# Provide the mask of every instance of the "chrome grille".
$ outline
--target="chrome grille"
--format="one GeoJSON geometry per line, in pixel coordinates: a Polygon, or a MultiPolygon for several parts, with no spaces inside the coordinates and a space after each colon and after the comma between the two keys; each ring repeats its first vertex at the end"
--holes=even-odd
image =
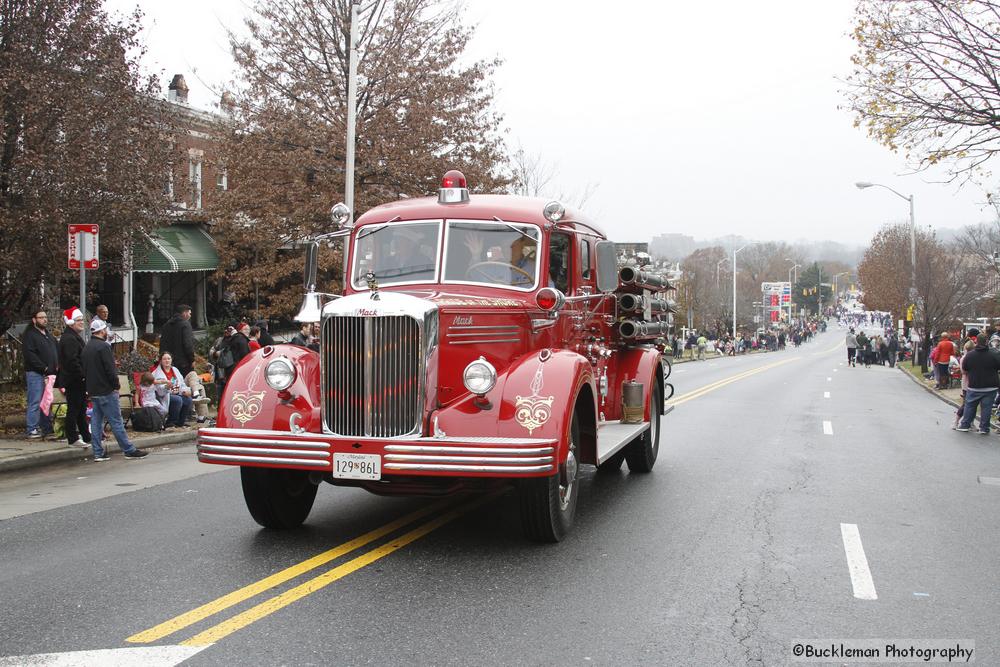
{"type": "Polygon", "coordinates": [[[381,316],[377,317],[333,316],[324,320],[322,332],[323,394],[324,420],[328,429],[337,434],[351,436],[390,437],[420,432],[422,411],[421,382],[423,372],[421,336],[418,321],[411,316],[381,316]]]}

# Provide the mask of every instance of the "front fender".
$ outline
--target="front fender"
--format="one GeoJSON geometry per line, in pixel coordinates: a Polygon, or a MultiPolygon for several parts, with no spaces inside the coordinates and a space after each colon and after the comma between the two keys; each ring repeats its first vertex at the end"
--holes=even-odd
{"type": "MultiPolygon", "coordinates": [[[[592,402],[597,394],[589,362],[583,357],[573,352],[546,350],[525,355],[499,375],[495,388],[478,404],[475,396],[471,395],[435,412],[432,418],[439,430],[451,436],[471,435],[516,438],[555,438],[560,442],[559,461],[565,460],[571,415],[580,392],[585,385],[589,385],[588,399],[592,402]]],[[[591,406],[588,414],[596,414],[596,404],[591,406]]]]}
{"type": "Polygon", "coordinates": [[[292,431],[292,419],[295,414],[294,425],[308,432],[321,433],[321,412],[319,354],[312,350],[291,344],[277,344],[250,353],[234,368],[219,401],[217,427],[292,431]],[[297,377],[288,390],[288,398],[283,399],[278,392],[267,385],[264,375],[266,364],[281,356],[288,358],[296,368],[297,377]]]}

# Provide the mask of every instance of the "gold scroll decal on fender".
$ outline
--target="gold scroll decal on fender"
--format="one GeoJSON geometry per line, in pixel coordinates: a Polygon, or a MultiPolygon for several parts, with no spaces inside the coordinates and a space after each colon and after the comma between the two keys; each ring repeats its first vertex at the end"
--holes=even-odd
{"type": "Polygon", "coordinates": [[[260,412],[262,408],[262,400],[266,392],[259,392],[247,391],[245,392],[233,392],[231,400],[230,415],[243,425],[256,417],[260,412]]]}
{"type": "Polygon", "coordinates": [[[554,400],[554,396],[545,397],[531,396],[526,397],[516,396],[515,409],[516,407],[515,419],[520,425],[526,428],[530,436],[535,429],[545,424],[551,416],[551,406],[554,400]]]}
{"type": "Polygon", "coordinates": [[[551,416],[551,408],[555,396],[542,397],[540,393],[543,386],[543,368],[540,363],[531,384],[532,395],[524,397],[515,395],[515,420],[532,434],[534,430],[544,425],[551,416]]]}

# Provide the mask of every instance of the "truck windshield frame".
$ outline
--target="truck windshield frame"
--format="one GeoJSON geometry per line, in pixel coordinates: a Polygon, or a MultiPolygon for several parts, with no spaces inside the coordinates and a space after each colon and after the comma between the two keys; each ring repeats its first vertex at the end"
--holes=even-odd
{"type": "Polygon", "coordinates": [[[372,225],[374,232],[367,232],[368,226],[362,227],[358,232],[352,245],[352,286],[356,289],[367,289],[366,275],[370,270],[374,273],[379,286],[434,283],[438,282],[442,219],[429,220],[419,220],[372,225]]]}
{"type": "Polygon", "coordinates": [[[445,229],[442,283],[480,286],[527,292],[533,291],[539,283],[539,275],[542,238],[542,229],[535,224],[492,220],[470,219],[448,219],[445,229]]]}

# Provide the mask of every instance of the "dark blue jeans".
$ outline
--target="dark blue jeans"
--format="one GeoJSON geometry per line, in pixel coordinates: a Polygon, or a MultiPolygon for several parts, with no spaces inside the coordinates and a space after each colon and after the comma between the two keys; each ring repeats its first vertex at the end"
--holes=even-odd
{"type": "Polygon", "coordinates": [[[997,389],[982,390],[970,389],[966,390],[966,395],[962,419],[961,418],[960,428],[969,429],[973,422],[978,407],[980,414],[980,431],[988,433],[990,428],[990,418],[993,404],[997,394],[997,389]]]}
{"type": "Polygon", "coordinates": [[[166,422],[166,426],[183,426],[190,415],[193,407],[193,402],[190,396],[175,394],[170,394],[169,399],[169,403],[168,414],[166,422]]]}
{"type": "Polygon", "coordinates": [[[46,376],[32,371],[26,371],[27,400],[26,423],[27,431],[30,435],[31,431],[39,430],[43,433],[52,433],[51,419],[40,410],[40,403],[43,395],[46,382],[46,376]]]}
{"type": "Polygon", "coordinates": [[[94,457],[100,457],[105,453],[102,446],[103,430],[103,425],[105,418],[110,423],[112,431],[122,452],[127,453],[135,450],[126,433],[123,419],[120,408],[118,391],[101,396],[91,396],[91,402],[93,407],[91,419],[91,438],[94,457]]]}

